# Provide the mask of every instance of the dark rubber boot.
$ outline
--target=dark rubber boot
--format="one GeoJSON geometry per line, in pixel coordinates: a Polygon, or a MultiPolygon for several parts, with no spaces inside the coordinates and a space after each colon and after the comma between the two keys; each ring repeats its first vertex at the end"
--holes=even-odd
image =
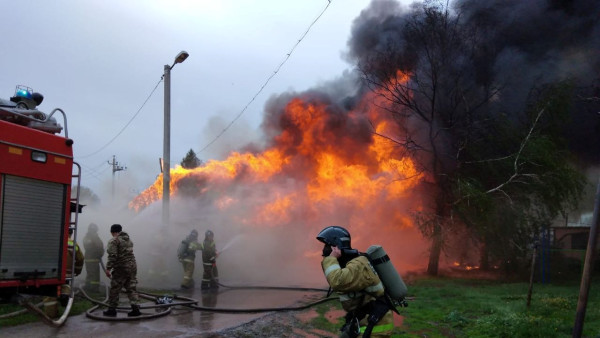
{"type": "Polygon", "coordinates": [[[139,310],[139,306],[137,305],[131,305],[132,309],[132,311],[128,312],[128,317],[133,317],[142,315],[141,314],[141,312],[139,310]]]}
{"type": "Polygon", "coordinates": [[[117,312],[115,308],[110,307],[105,311],[103,311],[103,315],[109,317],[115,317],[117,316],[117,312]]]}

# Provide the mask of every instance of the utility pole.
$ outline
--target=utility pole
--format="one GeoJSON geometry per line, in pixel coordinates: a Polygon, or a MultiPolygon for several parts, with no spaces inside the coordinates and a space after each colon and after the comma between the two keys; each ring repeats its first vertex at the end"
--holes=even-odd
{"type": "Polygon", "coordinates": [[[584,267],[581,280],[579,297],[577,306],[576,315],[572,336],[574,338],[578,338],[582,337],[585,317],[586,312],[592,273],[594,264],[593,264],[596,254],[596,245],[598,233],[598,228],[600,224],[600,179],[597,186],[595,198],[595,204],[593,216],[593,220],[591,225],[586,252],[584,267]]]}
{"type": "Polygon", "coordinates": [[[112,167],[112,198],[114,201],[115,183],[115,172],[120,171],[126,170],[128,168],[126,167],[120,166],[118,162],[116,160],[115,155],[113,155],[112,162],[109,161],[108,164],[110,164],[112,167]]]}
{"type": "Polygon", "coordinates": [[[181,63],[186,60],[189,55],[186,51],[181,51],[176,57],[172,65],[164,65],[164,71],[163,75],[164,85],[164,119],[163,156],[162,165],[163,171],[163,182],[162,205],[162,229],[166,229],[170,222],[170,165],[171,167],[170,158],[171,118],[171,113],[170,109],[171,103],[171,85],[170,74],[172,69],[176,64],[181,63]]]}

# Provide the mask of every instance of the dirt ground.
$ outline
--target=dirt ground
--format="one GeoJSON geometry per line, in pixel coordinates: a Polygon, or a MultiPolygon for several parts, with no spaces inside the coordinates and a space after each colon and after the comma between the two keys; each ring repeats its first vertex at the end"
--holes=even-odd
{"type": "MultiPolygon", "coordinates": [[[[338,333],[328,332],[313,327],[309,324],[309,320],[317,316],[316,310],[310,309],[299,312],[283,312],[271,313],[236,327],[231,328],[206,336],[211,338],[232,337],[266,337],[270,338],[291,337],[320,338],[329,337],[333,338],[338,337],[338,333]]],[[[327,318],[333,321],[344,315],[338,309],[325,314],[327,318]]]]}

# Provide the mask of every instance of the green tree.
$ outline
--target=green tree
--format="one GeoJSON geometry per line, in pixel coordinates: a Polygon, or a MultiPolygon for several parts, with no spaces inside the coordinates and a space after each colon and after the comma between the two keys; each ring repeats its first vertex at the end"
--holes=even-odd
{"type": "Polygon", "coordinates": [[[547,230],[552,221],[560,214],[564,215],[569,211],[576,208],[586,185],[586,179],[578,169],[572,165],[573,159],[561,134],[561,128],[566,122],[569,112],[569,104],[572,97],[572,87],[567,81],[540,88],[533,96],[523,121],[513,121],[498,119],[495,130],[486,135],[487,139],[479,145],[465,149],[468,157],[485,160],[464,161],[455,178],[454,187],[457,191],[453,194],[458,197],[454,208],[479,236],[483,243],[481,267],[486,269],[489,257],[498,261],[516,263],[532,240],[543,231],[547,230]]]}
{"type": "Polygon", "coordinates": [[[189,169],[193,169],[202,165],[203,163],[197,156],[193,149],[190,149],[182,160],[180,164],[183,168],[189,169]]]}

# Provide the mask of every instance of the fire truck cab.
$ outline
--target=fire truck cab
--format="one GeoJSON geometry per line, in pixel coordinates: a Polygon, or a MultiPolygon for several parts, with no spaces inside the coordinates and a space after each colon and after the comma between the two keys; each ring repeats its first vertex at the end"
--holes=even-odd
{"type": "MultiPolygon", "coordinates": [[[[76,246],[77,225],[78,215],[83,207],[79,204],[80,166],[73,161],[73,140],[68,138],[66,114],[60,109],[54,109],[49,116],[36,109],[44,97],[25,86],[17,86],[14,96],[7,100],[0,99],[0,297],[9,297],[16,294],[34,294],[52,296],[59,295],[61,285],[72,284],[72,278],[67,275],[67,266],[69,245],[69,229],[73,230],[72,246],[76,246]],[[64,121],[64,135],[60,135],[63,128],[52,116],[58,112],[62,114],[64,121]],[[72,183],[76,188],[72,196],[72,183]]],[[[68,270],[75,271],[72,265],[68,270]]]]}

